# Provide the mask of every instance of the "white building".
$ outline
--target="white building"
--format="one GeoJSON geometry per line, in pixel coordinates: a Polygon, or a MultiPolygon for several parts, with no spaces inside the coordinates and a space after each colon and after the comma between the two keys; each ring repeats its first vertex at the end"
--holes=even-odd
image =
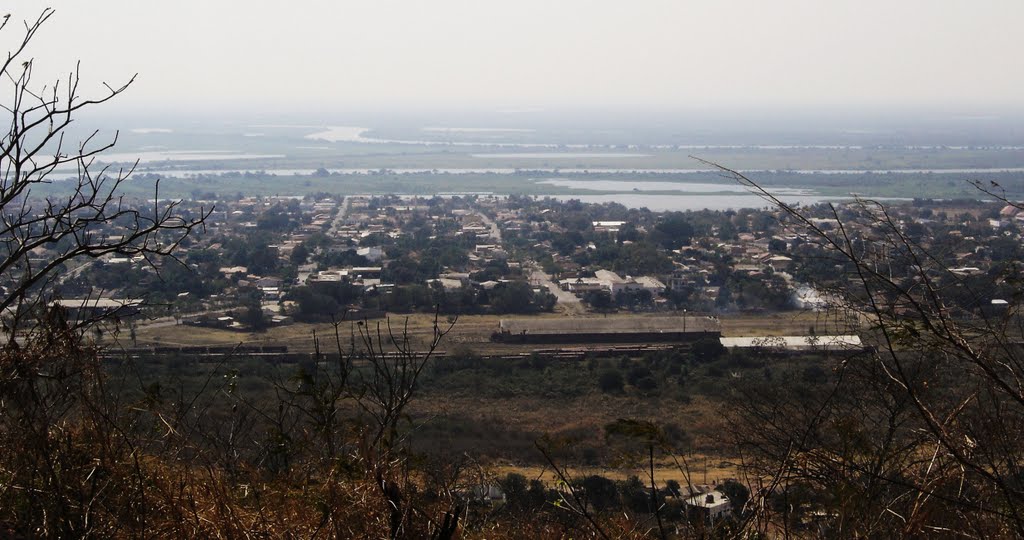
{"type": "Polygon", "coordinates": [[[607,270],[597,270],[595,273],[595,277],[610,291],[613,296],[618,292],[625,289],[630,288],[630,282],[624,279],[615,272],[607,270]]]}
{"type": "Polygon", "coordinates": [[[592,224],[595,232],[617,233],[627,222],[623,221],[593,221],[592,224]]]}
{"type": "Polygon", "coordinates": [[[378,262],[383,256],[384,253],[381,247],[372,246],[374,247],[369,247],[359,248],[357,251],[357,255],[363,256],[370,262],[378,262]]]}
{"type": "Polygon", "coordinates": [[[864,346],[858,335],[816,335],[812,336],[761,336],[739,337],[720,337],[720,344],[727,349],[744,349],[774,351],[782,352],[823,351],[852,351],[863,350],[864,346]]]}
{"type": "Polygon", "coordinates": [[[712,523],[722,518],[731,512],[731,502],[727,496],[718,490],[714,490],[704,493],[700,493],[692,496],[685,501],[687,506],[702,509],[706,514],[706,519],[712,523]]]}
{"type": "Polygon", "coordinates": [[[634,279],[635,283],[645,290],[649,291],[652,295],[657,296],[665,291],[666,287],[662,282],[655,278],[650,276],[642,276],[634,279]]]}
{"type": "Polygon", "coordinates": [[[614,272],[606,270],[599,270],[595,272],[595,278],[601,282],[611,293],[613,296],[617,294],[621,291],[638,290],[648,290],[653,295],[657,295],[665,290],[665,285],[655,278],[648,276],[642,276],[638,278],[629,277],[623,278],[614,272]]]}

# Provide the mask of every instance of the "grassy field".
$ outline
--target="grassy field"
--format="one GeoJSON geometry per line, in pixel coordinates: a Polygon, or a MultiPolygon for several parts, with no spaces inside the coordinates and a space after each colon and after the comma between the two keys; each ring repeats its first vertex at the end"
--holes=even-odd
{"type": "MultiPolygon", "coordinates": [[[[519,150],[490,147],[453,147],[402,145],[366,145],[338,143],[323,145],[323,150],[313,151],[275,146],[245,148],[248,152],[280,154],[284,157],[258,159],[176,162],[171,164],[179,167],[201,169],[345,168],[388,169],[413,168],[436,169],[451,168],[519,168],[641,169],[645,168],[706,169],[691,156],[736,168],[766,170],[811,169],[918,169],[1024,167],[1024,150],[1009,148],[917,148],[891,147],[847,148],[691,148],[577,149],[565,150],[532,148],[519,150]]],[[[160,163],[151,166],[164,169],[168,164],[160,163]]],[[[118,149],[119,153],[131,155],[132,151],[118,149]]],[[[210,147],[218,147],[211,139],[210,147]]]]}
{"type": "MultiPolygon", "coordinates": [[[[409,145],[388,145],[328,144],[318,151],[295,149],[274,152],[273,146],[244,149],[248,151],[276,153],[282,157],[258,159],[176,162],[143,164],[132,179],[121,187],[126,195],[151,197],[155,180],[160,177],[162,196],[187,198],[197,194],[236,195],[300,195],[322,192],[339,194],[386,193],[425,195],[450,192],[491,192],[499,194],[554,195],[596,193],[536,183],[546,177],[586,179],[650,180],[729,183],[712,172],[664,175],[602,173],[601,169],[707,169],[707,165],[698,162],[691,155],[735,169],[762,171],[752,175],[766,186],[804,187],[827,196],[845,196],[852,190],[874,197],[978,197],[966,179],[995,180],[1012,191],[1024,191],[1019,174],[990,173],[829,175],[785,173],[790,170],[988,169],[1024,167],[1024,150],[1003,148],[739,148],[592,150],[574,152],[582,157],[556,157],[557,151],[530,151],[534,154],[554,154],[535,158],[518,157],[510,149],[433,147],[409,145]],[[165,174],[147,175],[146,166],[157,171],[171,167],[187,169],[246,170],[345,168],[380,170],[409,169],[518,169],[525,172],[510,174],[383,173],[370,175],[273,175],[267,174],[207,176],[201,179],[171,177],[165,174]],[[581,169],[588,173],[527,172],[538,169],[581,169]]],[[[58,193],[67,187],[58,182],[41,188],[40,193],[58,193]]],[[[133,155],[129,149],[119,153],[133,155]]]]}
{"type": "MultiPolygon", "coordinates": [[[[656,458],[654,470],[655,482],[660,486],[664,486],[667,481],[674,480],[682,485],[687,485],[686,477],[688,473],[691,484],[709,484],[739,477],[735,462],[722,461],[720,456],[710,456],[702,454],[693,454],[686,456],[679,456],[680,464],[684,462],[689,466],[679,467],[674,461],[656,458]]],[[[637,476],[645,483],[649,482],[648,471],[639,464],[635,467],[568,467],[568,471],[572,478],[580,478],[592,475],[598,475],[621,482],[631,476],[637,476]]],[[[509,464],[498,464],[489,468],[490,473],[499,478],[511,473],[521,474],[530,480],[537,479],[548,485],[557,485],[559,477],[551,467],[541,466],[525,466],[509,464]]]]}
{"type": "MultiPolygon", "coordinates": [[[[409,407],[407,428],[415,450],[426,455],[470,455],[495,476],[517,471],[529,478],[553,480],[535,443],[550,444],[558,464],[571,467],[574,475],[598,474],[618,480],[634,474],[643,477],[642,463],[623,459],[622,447],[607,438],[604,428],[622,418],[649,421],[662,427],[677,457],[685,457],[693,482],[718,481],[737,476],[732,453],[727,403],[735,397],[735,385],[744,381],[767,389],[776,382],[828,375],[829,369],[822,358],[742,358],[727,354],[714,361],[699,361],[686,349],[661,351],[638,358],[615,357],[568,360],[535,358],[501,359],[477,358],[471,354],[523,352],[560,345],[500,344],[489,342],[500,316],[469,316],[460,318],[442,349],[459,348],[460,356],[430,361],[417,384],[418,394],[409,407]],[[612,371],[620,373],[627,384],[615,391],[601,385],[602,376],[612,371]],[[637,382],[646,376],[650,380],[647,388],[637,382]]],[[[182,357],[142,359],[144,376],[180,379],[184,387],[196,387],[211,372],[237,373],[239,387],[259,403],[272,398],[270,377],[286,381],[299,366],[272,363],[263,358],[235,358],[225,361],[182,357]]],[[[312,334],[333,342],[332,325],[296,324],[254,334],[180,326],[137,329],[138,345],[284,344],[294,351],[312,351],[312,334]]],[[[838,331],[834,324],[809,311],[766,315],[740,315],[721,318],[724,333],[731,336],[805,334],[813,327],[818,335],[838,331]]],[[[422,345],[432,332],[433,316],[419,314],[392,318],[393,327],[408,325],[409,336],[422,345]]],[[[685,483],[684,475],[666,454],[659,457],[656,473],[659,484],[670,479],[685,483]]],[[[340,330],[345,343],[350,328],[346,323],[340,330]]],[[[618,314],[610,318],[646,316],[618,314]]]]}
{"type": "MultiPolygon", "coordinates": [[[[161,197],[184,198],[202,196],[231,197],[239,194],[255,196],[300,196],[316,193],[328,193],[344,195],[363,194],[398,194],[430,197],[440,193],[483,193],[543,196],[548,195],[597,195],[617,192],[574,189],[537,183],[549,177],[567,178],[574,180],[595,180],[600,179],[716,183],[732,187],[732,183],[712,173],[698,173],[663,175],[657,178],[641,175],[609,175],[592,172],[586,175],[549,173],[524,174],[429,174],[425,173],[323,176],[309,175],[304,176],[255,174],[247,177],[214,176],[198,179],[162,178],[160,182],[161,197]]],[[[749,176],[768,188],[802,188],[822,196],[845,197],[852,191],[872,197],[982,198],[967,180],[995,180],[1013,194],[1024,192],[1024,186],[1019,173],[877,174],[810,174],[753,172],[749,176]]],[[[156,177],[137,176],[125,183],[120,191],[129,196],[152,196],[156,177]]],[[[46,194],[59,194],[67,187],[60,182],[44,187],[46,194]]],[[[643,191],[644,195],[682,195],[680,191],[643,191]]],[[[723,193],[712,190],[702,195],[723,193]]],[[[633,193],[627,189],[619,193],[633,193]]]]}

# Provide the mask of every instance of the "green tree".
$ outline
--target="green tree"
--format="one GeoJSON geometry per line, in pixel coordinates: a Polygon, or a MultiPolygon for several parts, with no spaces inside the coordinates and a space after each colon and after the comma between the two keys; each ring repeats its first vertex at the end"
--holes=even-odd
{"type": "Polygon", "coordinates": [[[581,483],[587,502],[598,512],[604,512],[615,508],[618,503],[618,490],[615,482],[602,476],[596,475],[591,475],[584,478],[581,483]]]}
{"type": "Polygon", "coordinates": [[[518,473],[509,473],[498,483],[505,495],[506,503],[510,508],[518,510],[527,509],[530,507],[528,484],[526,477],[518,473]]]}
{"type": "Polygon", "coordinates": [[[727,352],[719,340],[712,337],[707,337],[699,340],[692,345],[691,352],[696,361],[702,363],[712,362],[720,358],[727,352]]]}
{"type": "Polygon", "coordinates": [[[722,483],[719,488],[721,492],[729,498],[730,504],[733,510],[736,514],[740,514],[745,507],[749,499],[750,493],[749,489],[741,483],[733,479],[728,479],[722,483]]]}
{"type": "Polygon", "coordinates": [[[263,311],[261,306],[258,300],[254,300],[247,303],[241,310],[238,317],[239,322],[247,326],[254,331],[263,331],[269,326],[269,322],[263,311]]]}
{"type": "Polygon", "coordinates": [[[583,300],[595,310],[599,312],[603,312],[614,311],[615,302],[610,293],[607,290],[589,291],[584,295],[583,300]]]}
{"type": "Polygon", "coordinates": [[[289,257],[291,262],[296,265],[300,265],[305,264],[311,254],[309,249],[305,243],[300,243],[294,248],[289,257]]]}
{"type": "Polygon", "coordinates": [[[694,231],[693,226],[683,213],[679,212],[672,212],[665,215],[655,226],[651,238],[667,249],[676,249],[690,244],[694,231]]]}
{"type": "Polygon", "coordinates": [[[498,285],[490,292],[489,297],[493,311],[497,313],[514,313],[521,314],[532,313],[540,311],[542,306],[538,304],[538,299],[529,283],[523,281],[516,281],[498,285]]]}
{"type": "Polygon", "coordinates": [[[636,475],[632,475],[624,481],[619,483],[619,489],[621,496],[623,506],[633,512],[639,514],[652,513],[650,495],[642,481],[636,475]]]}
{"type": "Polygon", "coordinates": [[[159,184],[153,187],[152,200],[133,203],[122,195],[130,173],[114,168],[98,171],[93,160],[115,145],[116,135],[108,140],[97,132],[76,144],[72,124],[95,107],[119,96],[131,85],[135,78],[122,85],[106,85],[105,93],[95,96],[81,96],[77,67],[68,77],[53,84],[41,84],[34,78],[30,43],[54,12],[46,8],[35,21],[26,21],[19,36],[7,37],[15,25],[10,15],[0,18],[0,33],[13,48],[0,60],[0,79],[6,87],[0,111],[4,133],[0,134],[0,277],[0,311],[3,315],[6,339],[13,343],[18,333],[38,320],[36,311],[46,306],[55,292],[50,280],[70,262],[93,260],[112,253],[123,257],[142,256],[149,262],[171,254],[198,227],[202,227],[210,209],[184,213],[181,201],[167,202],[159,192],[159,184]],[[52,175],[63,169],[75,170],[69,180],[63,172],[59,183],[52,175]],[[116,226],[117,234],[111,234],[111,226],[116,226]],[[38,261],[40,251],[48,255],[38,261]]]}
{"type": "Polygon", "coordinates": [[[622,375],[619,371],[612,369],[608,369],[601,372],[598,377],[598,386],[602,392],[609,393],[621,393],[624,388],[624,379],[622,375]]]}

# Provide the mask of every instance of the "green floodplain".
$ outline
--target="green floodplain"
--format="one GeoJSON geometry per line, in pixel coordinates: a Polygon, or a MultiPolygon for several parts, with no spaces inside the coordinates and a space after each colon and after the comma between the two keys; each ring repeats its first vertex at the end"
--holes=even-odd
{"type": "MultiPolygon", "coordinates": [[[[366,130],[349,140],[316,139],[317,127],[270,127],[261,131],[240,133],[232,130],[129,130],[122,132],[115,148],[98,156],[92,170],[109,165],[108,172],[131,168],[135,159],[140,159],[130,180],[121,187],[127,196],[152,196],[156,180],[160,181],[160,197],[220,198],[238,195],[297,196],[317,193],[352,194],[514,194],[538,196],[598,196],[589,202],[601,202],[617,194],[627,195],[622,204],[641,206],[648,197],[736,197],[737,185],[700,160],[742,171],[762,186],[804,194],[803,202],[858,196],[888,198],[987,199],[971,182],[980,182],[1010,197],[1024,197],[1024,146],[1001,144],[947,146],[895,144],[667,145],[530,143],[523,132],[487,136],[487,143],[472,141],[484,137],[478,132],[425,141],[399,142],[373,138],[375,131],[366,130]]],[[[75,175],[70,171],[55,171],[51,177],[57,180],[75,175]]],[[[51,183],[46,191],[59,192],[64,182],[51,183]]],[[[682,203],[687,210],[701,207],[699,201],[682,203]]],[[[722,207],[726,202],[709,200],[708,208],[722,207]]]]}

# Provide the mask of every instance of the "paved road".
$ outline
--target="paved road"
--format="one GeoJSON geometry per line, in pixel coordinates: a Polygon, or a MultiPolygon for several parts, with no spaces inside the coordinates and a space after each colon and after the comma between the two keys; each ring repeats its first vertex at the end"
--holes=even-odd
{"type": "Polygon", "coordinates": [[[149,329],[176,326],[182,324],[179,320],[186,319],[190,319],[207,315],[222,316],[228,311],[233,310],[229,306],[222,308],[183,313],[177,318],[170,316],[157,317],[152,319],[142,318],[136,319],[136,329],[149,329]]]}
{"type": "Polygon", "coordinates": [[[62,284],[71,279],[78,277],[88,269],[99,261],[106,261],[114,257],[113,253],[100,256],[99,258],[92,258],[84,260],[84,262],[60,275],[57,279],[57,284],[62,284]]]}
{"type": "Polygon", "coordinates": [[[545,286],[557,299],[557,303],[565,309],[566,313],[575,314],[583,313],[585,311],[580,299],[571,293],[560,289],[558,285],[552,281],[551,277],[538,267],[533,266],[531,270],[531,282],[545,286]]]}
{"type": "Polygon", "coordinates": [[[502,236],[500,228],[495,222],[481,212],[477,214],[485,224],[489,226],[491,230],[490,237],[498,244],[502,244],[502,236]]]}
{"type": "Polygon", "coordinates": [[[351,204],[351,197],[345,196],[342,201],[336,216],[327,234],[328,237],[332,237],[336,235],[337,229],[343,225],[351,204]]]}

